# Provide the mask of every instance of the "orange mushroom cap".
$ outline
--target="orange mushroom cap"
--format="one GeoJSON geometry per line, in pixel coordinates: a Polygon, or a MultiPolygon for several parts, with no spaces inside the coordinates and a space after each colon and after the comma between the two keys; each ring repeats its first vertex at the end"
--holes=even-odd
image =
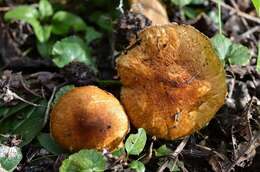
{"type": "Polygon", "coordinates": [[[214,116],[224,102],[226,91],[225,75],[223,67],[219,59],[216,55],[208,38],[194,28],[186,25],[169,24],[161,26],[152,26],[147,28],[140,32],[138,38],[128,47],[128,51],[121,55],[117,60],[117,69],[123,85],[121,93],[121,101],[125,108],[131,122],[137,128],[145,128],[148,133],[157,137],[170,140],[191,134],[206,125],[214,116]]]}
{"type": "Polygon", "coordinates": [[[66,150],[75,151],[85,148],[94,148],[99,150],[106,149],[112,150],[118,147],[129,130],[129,124],[128,119],[120,103],[113,95],[94,86],[85,86],[73,89],[60,98],[59,102],[54,107],[51,113],[51,133],[57,143],[66,150]]]}

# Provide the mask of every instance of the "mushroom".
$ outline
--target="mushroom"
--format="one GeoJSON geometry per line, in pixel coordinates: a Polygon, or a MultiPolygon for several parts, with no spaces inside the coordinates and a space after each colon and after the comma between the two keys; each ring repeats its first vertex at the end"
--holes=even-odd
{"type": "Polygon", "coordinates": [[[113,95],[94,86],[85,86],[73,89],[60,98],[59,102],[54,107],[51,113],[50,126],[51,130],[51,134],[59,145],[65,149],[71,151],[76,151],[85,148],[92,148],[100,150],[105,149],[112,150],[118,147],[128,132],[129,128],[129,122],[123,108],[117,99],[113,95]]]}
{"type": "Polygon", "coordinates": [[[216,55],[209,39],[193,27],[187,25],[169,24],[158,26],[151,26],[138,33],[138,37],[134,40],[124,53],[117,59],[117,68],[119,76],[123,85],[121,92],[121,101],[132,124],[138,128],[144,128],[150,134],[164,139],[171,140],[191,134],[203,127],[211,120],[219,109],[224,103],[226,92],[225,73],[222,65],[219,59],[216,55]]]}

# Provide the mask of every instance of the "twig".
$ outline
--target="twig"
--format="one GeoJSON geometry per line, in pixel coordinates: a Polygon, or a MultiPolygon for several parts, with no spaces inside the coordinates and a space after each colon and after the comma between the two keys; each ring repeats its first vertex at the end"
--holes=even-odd
{"type": "Polygon", "coordinates": [[[250,120],[252,118],[251,114],[251,110],[253,102],[254,99],[252,97],[251,99],[248,106],[246,113],[246,119],[247,127],[249,134],[250,138],[248,139],[252,140],[253,136],[253,135],[251,127],[250,120]]]}
{"type": "Polygon", "coordinates": [[[35,96],[40,97],[40,95],[39,95],[27,87],[25,82],[21,74],[21,72],[19,75],[21,84],[27,92],[28,92],[35,96]]]}
{"type": "Polygon", "coordinates": [[[43,122],[43,126],[45,126],[48,120],[50,110],[52,101],[53,101],[56,91],[56,87],[54,87],[52,93],[52,94],[48,102],[47,107],[45,113],[44,121],[43,122]]]}
{"type": "Polygon", "coordinates": [[[250,155],[250,151],[251,152],[257,148],[259,145],[260,147],[260,135],[259,133],[256,137],[249,142],[247,148],[242,152],[240,154],[235,160],[235,161],[232,162],[232,164],[228,165],[226,169],[224,170],[227,172],[231,171],[240,161],[242,157],[246,155],[250,155]]]}
{"type": "Polygon", "coordinates": [[[171,155],[172,158],[177,158],[180,153],[181,153],[183,149],[186,145],[189,139],[189,136],[185,137],[175,150],[171,155]]]}
{"type": "Polygon", "coordinates": [[[0,12],[5,12],[11,9],[10,7],[0,7],[0,12]]]}
{"type": "Polygon", "coordinates": [[[34,103],[26,100],[23,98],[19,96],[14,92],[13,92],[8,88],[6,88],[6,90],[4,100],[5,102],[5,97],[7,101],[15,99],[17,99],[21,101],[30,105],[38,107],[39,106],[41,105],[39,105],[34,103]]]}
{"type": "MultiPolygon", "coordinates": [[[[247,21],[246,22],[245,18],[242,17],[241,20],[244,25],[245,26],[248,31],[250,28],[247,21]]],[[[240,10],[238,6],[234,1],[235,0],[231,0],[231,2],[234,7],[237,11],[241,11],[240,10]]],[[[252,35],[252,39],[255,44],[257,43],[257,41],[254,35],[252,35]]],[[[253,45],[251,41],[250,43],[253,48],[254,45],[254,43],[253,45]]]]}
{"type": "MultiPolygon", "coordinates": [[[[220,2],[220,4],[222,7],[227,9],[231,11],[232,12],[233,12],[242,17],[257,23],[260,24],[260,18],[247,14],[239,10],[237,10],[223,2],[220,2]]],[[[210,1],[215,3],[218,4],[218,0],[210,0],[210,1]]]]}
{"type": "Polygon", "coordinates": [[[161,167],[156,171],[158,172],[162,172],[167,168],[169,161],[168,159],[167,161],[165,161],[161,167]]]}
{"type": "Polygon", "coordinates": [[[156,139],[155,135],[154,137],[152,137],[153,140],[152,141],[149,148],[149,151],[147,155],[142,161],[145,165],[146,164],[151,160],[153,153],[153,146],[154,142],[156,139]]]}
{"type": "Polygon", "coordinates": [[[245,33],[241,34],[237,40],[239,42],[243,39],[256,32],[260,32],[260,26],[256,26],[246,31],[245,33]]]}
{"type": "MultiPolygon", "coordinates": [[[[178,155],[180,154],[187,143],[189,139],[189,136],[188,136],[186,137],[182,140],[182,141],[177,147],[174,152],[169,155],[169,158],[173,159],[175,161],[174,163],[175,165],[178,159],[178,155]]],[[[168,158],[163,164],[157,171],[158,172],[163,172],[167,167],[169,162],[168,158]]]]}
{"type": "Polygon", "coordinates": [[[119,3],[118,7],[116,8],[123,14],[124,14],[123,5],[123,0],[120,0],[119,3]]]}

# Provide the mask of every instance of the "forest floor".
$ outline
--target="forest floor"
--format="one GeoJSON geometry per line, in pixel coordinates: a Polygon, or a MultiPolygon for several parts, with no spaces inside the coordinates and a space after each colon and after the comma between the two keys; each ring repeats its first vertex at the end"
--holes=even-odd
{"type": "MultiPolygon", "coordinates": [[[[44,47],[39,48],[32,28],[28,23],[19,21],[9,22],[4,21],[4,14],[14,6],[21,4],[37,4],[35,0],[0,0],[0,66],[1,70],[0,89],[1,104],[0,109],[0,143],[4,145],[21,147],[23,157],[14,171],[30,172],[47,171],[58,171],[63,160],[68,156],[64,153],[54,153],[46,149],[47,145],[44,139],[49,133],[49,125],[48,114],[55,92],[66,85],[73,85],[78,86],[95,84],[119,97],[121,86],[116,77],[115,60],[120,50],[122,44],[118,38],[120,31],[120,24],[116,24],[121,14],[118,8],[118,1],[100,1],[89,0],[78,2],[71,0],[53,1],[56,9],[64,9],[81,17],[87,24],[95,29],[96,37],[89,43],[90,55],[95,58],[98,75],[93,74],[85,64],[74,62],[59,68],[50,58],[43,57],[44,53],[38,52],[41,48],[47,51],[44,47]],[[42,110],[42,117],[35,118],[33,112],[39,110],[32,105],[43,102],[48,105],[46,110],[42,110]]],[[[260,171],[260,73],[256,70],[258,51],[258,45],[260,41],[260,19],[257,15],[255,9],[250,0],[228,0],[220,2],[221,12],[222,33],[233,42],[247,47],[250,53],[250,62],[245,65],[234,65],[227,62],[225,66],[228,89],[228,93],[225,104],[205,128],[190,136],[175,161],[178,167],[173,170],[178,171],[204,172],[213,171],[245,171],[256,172],[260,171]]],[[[207,0],[196,3],[188,3],[181,7],[173,3],[170,1],[164,1],[170,21],[180,23],[192,25],[210,38],[219,32],[218,7],[217,0],[207,0]]],[[[152,145],[155,150],[165,144],[173,152],[184,140],[169,141],[157,140],[149,136],[143,155],[149,154],[152,145]]],[[[149,160],[145,162],[146,171],[150,171],[171,170],[161,167],[166,164],[159,162],[168,162],[170,157],[159,158],[152,155],[149,160]]],[[[82,32],[68,31],[67,36],[76,34],[80,37],[86,37],[82,32]]],[[[60,36],[51,36],[50,41],[60,39],[60,36]]],[[[127,10],[127,4],[123,8],[127,10]]]]}

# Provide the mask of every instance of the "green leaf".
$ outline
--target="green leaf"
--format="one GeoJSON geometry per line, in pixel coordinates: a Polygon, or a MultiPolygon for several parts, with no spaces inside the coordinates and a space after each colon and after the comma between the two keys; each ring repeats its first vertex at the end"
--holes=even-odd
{"type": "Polygon", "coordinates": [[[113,28],[112,22],[111,20],[111,16],[110,18],[109,14],[104,14],[104,12],[97,11],[97,12],[92,13],[92,15],[90,17],[91,21],[96,22],[99,27],[108,32],[112,32],[113,28]]]}
{"type": "Polygon", "coordinates": [[[52,103],[52,105],[54,105],[59,101],[60,97],[62,97],[66,93],[76,87],[73,85],[67,85],[61,88],[56,92],[55,97],[52,103]]]}
{"type": "Polygon", "coordinates": [[[3,145],[0,145],[0,171],[3,172],[7,171],[10,172],[14,170],[22,159],[22,153],[19,147],[11,147],[3,145]]]}
{"type": "Polygon", "coordinates": [[[167,147],[166,145],[163,145],[158,148],[159,149],[154,150],[155,152],[155,156],[158,157],[165,156],[169,155],[172,151],[168,148],[167,147]]]}
{"type": "Polygon", "coordinates": [[[257,62],[256,69],[259,73],[260,71],[260,42],[258,45],[258,53],[257,62]]]}
{"type": "Polygon", "coordinates": [[[255,7],[258,14],[259,16],[260,14],[260,0],[252,0],[253,4],[255,7]]]}
{"type": "Polygon", "coordinates": [[[214,48],[222,62],[225,62],[226,57],[229,52],[229,49],[232,44],[231,40],[225,37],[224,35],[220,34],[216,34],[212,39],[211,37],[211,41],[212,43],[214,48]]]}
{"type": "Polygon", "coordinates": [[[179,172],[182,170],[177,166],[176,162],[175,164],[173,160],[170,160],[167,166],[167,168],[168,168],[170,172],[179,172]]]}
{"type": "Polygon", "coordinates": [[[1,127],[1,122],[5,120],[7,118],[15,114],[20,111],[26,107],[30,106],[29,105],[25,103],[21,102],[23,103],[20,103],[15,106],[9,107],[1,106],[0,109],[0,125],[1,127]]]}
{"type": "Polygon", "coordinates": [[[123,147],[124,148],[119,148],[113,151],[112,154],[113,156],[118,157],[119,157],[125,154],[125,148],[123,147]]]}
{"type": "Polygon", "coordinates": [[[93,27],[86,27],[86,31],[85,38],[87,44],[91,43],[93,41],[102,37],[102,34],[101,33],[96,31],[93,27]]]}
{"type": "Polygon", "coordinates": [[[43,127],[45,116],[45,110],[47,105],[47,101],[46,100],[42,100],[39,102],[34,102],[39,104],[40,106],[37,107],[33,106],[28,106],[21,111],[17,112],[16,116],[11,116],[3,121],[0,126],[0,133],[9,134],[13,134],[21,136],[22,140],[21,146],[23,146],[31,142],[38,134],[44,126],[43,127]]]}
{"type": "Polygon", "coordinates": [[[49,133],[40,133],[37,137],[38,140],[42,147],[43,147],[50,152],[55,155],[58,155],[64,153],[64,150],[60,147],[59,146],[50,135],[49,133]]]}
{"type": "Polygon", "coordinates": [[[143,128],[139,128],[137,134],[130,134],[125,143],[125,147],[128,154],[131,155],[139,155],[143,150],[145,146],[147,138],[145,130],[143,128]]]}
{"type": "Polygon", "coordinates": [[[211,41],[216,52],[223,63],[227,61],[231,64],[234,65],[245,65],[249,63],[250,59],[250,53],[248,48],[240,44],[232,43],[232,41],[221,34],[216,34],[211,40],[211,41]]]}
{"type": "Polygon", "coordinates": [[[204,0],[192,0],[191,3],[192,4],[202,4],[206,1],[204,0]]]}
{"type": "Polygon", "coordinates": [[[54,56],[53,61],[57,66],[61,68],[73,61],[77,61],[82,62],[90,66],[91,67],[95,68],[95,66],[94,62],[90,56],[90,50],[88,49],[83,41],[83,40],[76,36],[71,36],[66,38],[65,38],[60,41],[57,41],[54,45],[52,51],[52,55],[54,56]]]}
{"type": "Polygon", "coordinates": [[[55,13],[52,19],[52,25],[53,27],[52,32],[55,34],[60,35],[68,33],[71,30],[69,29],[73,29],[75,31],[83,31],[85,30],[87,25],[86,24],[80,17],[68,12],[64,11],[57,11],[59,12],[55,13]]]}
{"type": "Polygon", "coordinates": [[[99,152],[95,150],[81,150],[79,152],[69,156],[69,158],[63,161],[62,165],[60,168],[60,172],[101,172],[105,170],[105,159],[103,155],[99,152]]]}
{"type": "Polygon", "coordinates": [[[191,19],[195,19],[200,13],[200,12],[195,10],[195,9],[188,7],[183,7],[183,9],[182,9],[185,15],[186,16],[191,19]]]}
{"type": "Polygon", "coordinates": [[[42,26],[38,20],[34,19],[31,19],[27,21],[28,23],[32,25],[33,29],[34,32],[39,42],[43,42],[48,41],[48,38],[49,40],[51,34],[52,26],[46,25],[47,26],[42,26]]]}
{"type": "Polygon", "coordinates": [[[39,17],[39,13],[38,13],[37,9],[34,8],[34,7],[26,5],[22,5],[24,6],[19,6],[9,11],[5,14],[4,18],[6,21],[21,20],[27,22],[28,20],[35,19],[35,20],[39,17]]]}
{"type": "Polygon", "coordinates": [[[55,42],[52,40],[47,40],[49,41],[41,42],[37,41],[37,42],[36,46],[38,51],[41,56],[42,57],[46,58],[50,58],[51,54],[52,48],[55,42]]]}
{"type": "Polygon", "coordinates": [[[53,15],[53,10],[52,6],[48,0],[40,0],[39,5],[39,11],[41,19],[47,19],[45,18],[49,17],[53,15]]]}
{"type": "Polygon", "coordinates": [[[177,6],[182,7],[183,7],[190,4],[192,1],[193,0],[171,0],[172,3],[177,6]]]}
{"type": "Polygon", "coordinates": [[[250,60],[250,53],[248,48],[240,44],[232,44],[229,50],[229,53],[227,54],[227,58],[230,64],[235,65],[235,64],[238,65],[245,65],[249,64],[250,60]]]}
{"type": "Polygon", "coordinates": [[[51,31],[51,26],[41,26],[40,22],[37,19],[39,16],[38,10],[31,6],[19,6],[7,12],[4,17],[6,21],[19,20],[25,21],[26,22],[30,24],[33,28],[33,30],[37,38],[40,42],[43,42],[49,39],[51,31]]]}
{"type": "Polygon", "coordinates": [[[135,170],[137,172],[145,172],[145,167],[143,163],[139,161],[134,160],[134,161],[131,162],[129,166],[130,166],[130,168],[135,170]]]}

